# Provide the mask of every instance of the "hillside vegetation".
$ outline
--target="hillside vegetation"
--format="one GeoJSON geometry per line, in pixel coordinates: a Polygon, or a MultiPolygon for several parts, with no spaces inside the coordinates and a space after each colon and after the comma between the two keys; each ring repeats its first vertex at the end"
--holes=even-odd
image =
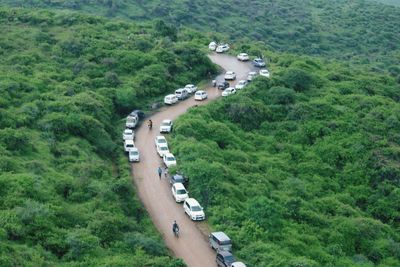
{"type": "Polygon", "coordinates": [[[147,103],[185,83],[195,82],[216,70],[209,60],[189,41],[180,41],[174,30],[160,21],[147,25],[138,25],[69,13],[65,14],[42,11],[0,9],[0,57],[0,266],[164,266],[183,266],[182,261],[171,258],[134,193],[127,161],[122,155],[121,133],[124,114],[134,108],[146,108],[147,103]]]}
{"type": "Polygon", "coordinates": [[[171,146],[179,161],[179,168],[190,177],[189,193],[204,205],[212,230],[226,232],[233,240],[235,254],[250,266],[342,266],[400,266],[400,157],[400,91],[399,84],[392,78],[351,70],[340,64],[331,64],[313,59],[271,54],[273,79],[260,77],[237,94],[191,110],[176,121],[171,146]]]}
{"type": "Polygon", "coordinates": [[[85,1],[77,0],[73,1],[67,0],[48,1],[40,0],[33,1],[19,0],[0,0],[0,3],[9,4],[15,6],[29,6],[53,8],[64,8],[104,15],[110,17],[117,17],[135,20],[150,20],[156,18],[161,18],[178,26],[189,26],[202,30],[223,33],[235,40],[245,38],[262,41],[274,50],[278,51],[321,56],[340,59],[360,64],[372,64],[375,70],[387,70],[398,73],[397,65],[400,60],[400,9],[392,6],[375,3],[364,0],[347,1],[343,0],[267,0],[237,1],[233,0],[219,1],[214,0],[194,1],[151,0],[147,1],[121,0],[104,1],[100,0],[85,1]]]}
{"type": "Polygon", "coordinates": [[[390,5],[396,6],[400,6],[400,0],[372,0],[374,1],[390,5]]]}

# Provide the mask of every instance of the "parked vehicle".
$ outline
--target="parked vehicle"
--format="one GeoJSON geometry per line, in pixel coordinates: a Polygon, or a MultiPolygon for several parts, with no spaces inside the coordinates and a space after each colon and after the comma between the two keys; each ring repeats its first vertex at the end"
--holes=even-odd
{"type": "Polygon", "coordinates": [[[197,220],[203,220],[205,219],[205,215],[203,209],[197,201],[193,198],[189,198],[185,199],[183,207],[185,212],[191,219],[192,220],[196,221],[197,220]]]}
{"type": "Polygon", "coordinates": [[[247,81],[250,82],[257,76],[257,73],[255,72],[249,72],[247,77],[247,81]]]}
{"type": "Polygon", "coordinates": [[[175,96],[176,96],[178,100],[183,100],[189,97],[189,95],[188,91],[184,88],[179,88],[181,89],[177,89],[175,92],[175,96]]]}
{"type": "Polygon", "coordinates": [[[163,156],[163,161],[166,166],[167,167],[176,166],[177,162],[176,164],[176,159],[172,153],[165,153],[163,156]]]}
{"type": "Polygon", "coordinates": [[[174,183],[171,188],[172,194],[176,202],[181,202],[186,201],[184,200],[188,198],[188,193],[186,189],[182,183],[174,183]]]}
{"type": "Polygon", "coordinates": [[[140,161],[140,157],[139,150],[135,147],[131,148],[128,152],[128,156],[129,162],[138,162],[140,161]]]}
{"type": "Polygon", "coordinates": [[[187,90],[189,94],[195,93],[197,90],[198,89],[197,86],[196,86],[192,84],[187,84],[184,89],[185,89],[187,90]]]}
{"type": "Polygon", "coordinates": [[[214,232],[209,235],[209,243],[211,247],[217,251],[223,251],[221,250],[228,251],[232,251],[232,242],[230,238],[223,232],[214,232]]]}
{"type": "Polygon", "coordinates": [[[246,80],[241,80],[235,85],[235,89],[239,90],[244,88],[248,83],[246,80]]]}
{"type": "Polygon", "coordinates": [[[222,92],[222,96],[225,97],[236,93],[236,89],[234,87],[230,87],[226,89],[222,92]]]}
{"type": "Polygon", "coordinates": [[[188,182],[188,178],[181,174],[177,174],[170,176],[170,184],[180,183],[184,184],[188,182]]]}
{"type": "Polygon", "coordinates": [[[165,154],[170,153],[169,149],[167,144],[161,143],[163,144],[157,144],[156,146],[156,150],[160,157],[163,157],[165,154]]]}
{"type": "Polygon", "coordinates": [[[237,59],[240,61],[248,61],[249,59],[249,57],[247,53],[241,53],[237,55],[237,59]]]}
{"type": "Polygon", "coordinates": [[[218,83],[217,88],[223,90],[229,87],[230,86],[229,82],[225,81],[221,81],[223,82],[218,83]]]}
{"type": "Polygon", "coordinates": [[[130,113],[131,115],[136,114],[138,116],[139,120],[144,119],[145,117],[145,113],[141,110],[134,110],[130,113]]]}
{"type": "Polygon", "coordinates": [[[170,94],[164,97],[164,103],[168,105],[172,105],[178,102],[178,99],[175,94],[170,94]]]}
{"type": "Polygon", "coordinates": [[[246,265],[242,262],[235,262],[231,264],[231,267],[246,267],[246,265]]]}
{"type": "Polygon", "coordinates": [[[167,119],[166,119],[162,121],[160,125],[160,133],[170,133],[172,131],[173,123],[171,120],[167,119]]]}
{"type": "Polygon", "coordinates": [[[125,140],[124,143],[124,148],[125,152],[128,152],[134,148],[135,148],[135,145],[133,140],[125,140]]]}
{"type": "Polygon", "coordinates": [[[217,254],[216,259],[217,265],[221,267],[231,267],[232,263],[235,262],[235,259],[231,252],[227,251],[219,251],[217,254]]]}
{"type": "Polygon", "coordinates": [[[166,138],[164,136],[158,135],[160,136],[156,136],[155,139],[155,146],[160,145],[158,144],[163,144],[168,145],[167,142],[166,138]]]}
{"type": "Polygon", "coordinates": [[[217,43],[213,41],[211,43],[210,41],[208,48],[210,49],[208,50],[215,51],[216,50],[217,44],[217,43]]]}
{"type": "Polygon", "coordinates": [[[266,69],[261,69],[259,72],[260,76],[266,77],[269,78],[270,76],[270,74],[268,70],[266,69]]]}
{"type": "Polygon", "coordinates": [[[129,114],[126,119],[126,128],[135,128],[137,125],[139,121],[139,118],[137,114],[129,114]]]}
{"type": "Polygon", "coordinates": [[[253,65],[257,67],[265,67],[266,65],[266,64],[263,59],[259,58],[255,58],[253,61],[253,65]]]}
{"type": "Polygon", "coordinates": [[[232,71],[227,71],[225,74],[224,79],[227,80],[235,80],[236,78],[236,73],[232,71]]]}
{"type": "Polygon", "coordinates": [[[219,53],[227,52],[230,48],[228,44],[223,44],[219,45],[216,49],[216,52],[219,53]]]}
{"type": "Polygon", "coordinates": [[[131,129],[125,129],[123,133],[123,138],[124,142],[126,140],[134,140],[135,135],[133,130],[131,129]]]}
{"type": "Polygon", "coordinates": [[[198,90],[195,94],[194,99],[195,100],[201,101],[208,98],[208,94],[205,91],[201,90],[199,92],[198,90]]]}

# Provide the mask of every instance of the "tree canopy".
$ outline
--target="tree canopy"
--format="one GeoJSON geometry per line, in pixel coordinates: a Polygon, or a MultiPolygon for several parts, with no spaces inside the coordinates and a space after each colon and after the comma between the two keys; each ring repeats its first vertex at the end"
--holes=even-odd
{"type": "Polygon", "coordinates": [[[212,230],[225,232],[232,238],[236,255],[251,266],[400,266],[400,210],[398,205],[400,198],[400,169],[398,158],[400,124],[399,85],[395,78],[349,69],[342,64],[322,62],[316,59],[269,53],[271,60],[272,79],[260,77],[236,94],[190,111],[175,122],[175,131],[170,142],[173,152],[179,160],[181,171],[190,177],[189,192],[205,206],[212,230]]]}
{"type": "Polygon", "coordinates": [[[147,109],[149,104],[186,83],[195,83],[216,70],[209,59],[199,51],[195,43],[191,43],[190,38],[182,36],[183,41],[171,35],[173,27],[166,24],[135,24],[70,13],[1,8],[0,13],[1,34],[0,40],[0,266],[53,266],[57,265],[74,266],[184,266],[182,261],[171,257],[134,192],[130,170],[122,154],[121,138],[123,119],[127,112],[135,108],[147,109]],[[190,54],[193,61],[201,62],[201,66],[194,68],[187,64],[186,54],[190,54]],[[167,34],[157,34],[166,30],[167,34]]]}

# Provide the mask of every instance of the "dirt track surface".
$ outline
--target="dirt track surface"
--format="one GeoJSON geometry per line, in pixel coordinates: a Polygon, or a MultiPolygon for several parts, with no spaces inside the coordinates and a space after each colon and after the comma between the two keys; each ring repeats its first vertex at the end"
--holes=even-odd
{"type": "MultiPolygon", "coordinates": [[[[153,128],[150,132],[145,122],[136,131],[135,143],[141,154],[141,159],[140,163],[132,163],[132,171],[139,196],[157,229],[161,233],[166,244],[175,257],[183,259],[186,264],[190,267],[206,267],[217,266],[215,261],[216,253],[209,247],[207,239],[208,235],[208,230],[206,222],[192,222],[184,212],[182,204],[176,203],[172,196],[169,181],[163,177],[160,181],[158,176],[157,169],[160,166],[164,167],[161,160],[156,151],[154,141],[156,135],[160,135],[159,130],[159,125],[163,119],[170,119],[174,120],[180,115],[186,112],[187,109],[195,105],[202,105],[220,96],[222,91],[212,87],[206,89],[208,96],[208,100],[202,101],[194,101],[193,96],[186,100],[178,103],[170,107],[165,107],[151,117],[153,124],[153,128]],[[175,219],[180,227],[180,238],[175,238],[172,232],[172,224],[175,219]]],[[[248,72],[252,69],[251,64],[238,61],[235,57],[224,55],[213,54],[208,57],[216,64],[220,65],[223,69],[235,71],[237,75],[236,81],[246,78],[248,72]]],[[[223,75],[219,75],[216,80],[223,80],[223,75]]],[[[179,167],[179,157],[177,163],[179,167]]],[[[190,193],[190,186],[188,190],[190,193]]]]}

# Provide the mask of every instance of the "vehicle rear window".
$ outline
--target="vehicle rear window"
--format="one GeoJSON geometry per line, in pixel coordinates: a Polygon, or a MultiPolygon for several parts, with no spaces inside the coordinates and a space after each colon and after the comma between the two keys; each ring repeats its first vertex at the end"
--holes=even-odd
{"type": "Polygon", "coordinates": [[[180,190],[177,190],[177,194],[186,194],[186,190],[182,189],[178,189],[180,190]]]}

